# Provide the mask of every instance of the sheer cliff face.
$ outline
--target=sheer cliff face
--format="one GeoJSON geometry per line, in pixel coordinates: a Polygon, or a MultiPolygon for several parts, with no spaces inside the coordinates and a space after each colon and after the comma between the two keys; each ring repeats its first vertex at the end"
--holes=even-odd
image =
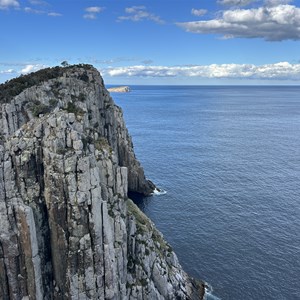
{"type": "Polygon", "coordinates": [[[153,184],[145,179],[144,172],[134,154],[131,140],[123,121],[121,109],[115,105],[106,90],[98,72],[90,66],[76,66],[60,69],[59,76],[29,87],[10,99],[0,99],[1,106],[0,125],[0,299],[200,299],[200,288],[181,268],[173,251],[150,221],[127,197],[128,190],[148,194],[154,190],[153,184]]]}

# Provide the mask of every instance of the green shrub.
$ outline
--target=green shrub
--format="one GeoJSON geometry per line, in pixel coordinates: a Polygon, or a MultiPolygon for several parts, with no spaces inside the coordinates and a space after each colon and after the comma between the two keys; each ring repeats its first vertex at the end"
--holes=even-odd
{"type": "Polygon", "coordinates": [[[108,141],[105,137],[101,137],[95,141],[95,148],[100,151],[101,150],[105,149],[107,150],[111,149],[110,148],[108,141]]]}
{"type": "Polygon", "coordinates": [[[72,102],[68,102],[66,110],[70,113],[74,113],[76,115],[83,115],[84,112],[83,111],[81,108],[76,106],[77,105],[72,102]]]}
{"type": "Polygon", "coordinates": [[[46,105],[40,102],[41,101],[36,101],[31,105],[30,109],[32,113],[35,117],[37,117],[41,114],[45,114],[50,112],[51,110],[51,106],[46,105]]]}

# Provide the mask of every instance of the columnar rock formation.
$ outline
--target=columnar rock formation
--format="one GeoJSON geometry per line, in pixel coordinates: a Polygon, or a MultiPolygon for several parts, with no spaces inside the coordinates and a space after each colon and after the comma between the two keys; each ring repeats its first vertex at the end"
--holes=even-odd
{"type": "Polygon", "coordinates": [[[121,109],[114,104],[97,70],[87,64],[62,68],[54,68],[41,71],[0,86],[1,113],[0,118],[0,299],[201,299],[203,291],[200,284],[188,277],[179,264],[175,254],[148,218],[127,197],[128,190],[149,195],[156,187],[145,178],[143,169],[135,157],[132,144],[123,120],[121,109]]]}

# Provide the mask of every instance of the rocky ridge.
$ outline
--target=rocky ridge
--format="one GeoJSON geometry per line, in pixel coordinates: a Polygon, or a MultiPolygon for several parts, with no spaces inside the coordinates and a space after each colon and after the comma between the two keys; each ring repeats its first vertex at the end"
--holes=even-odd
{"type": "Polygon", "coordinates": [[[18,87],[18,91],[9,92],[8,84],[2,86],[0,120],[0,299],[200,299],[203,295],[202,285],[189,277],[182,269],[174,252],[149,219],[128,198],[128,190],[149,195],[155,188],[154,184],[146,179],[142,168],[134,154],[132,142],[123,120],[121,109],[115,105],[105,87],[98,71],[88,64],[61,68],[48,69],[21,79],[25,84],[12,84],[18,87]],[[53,75],[45,78],[45,72],[53,75]]]}

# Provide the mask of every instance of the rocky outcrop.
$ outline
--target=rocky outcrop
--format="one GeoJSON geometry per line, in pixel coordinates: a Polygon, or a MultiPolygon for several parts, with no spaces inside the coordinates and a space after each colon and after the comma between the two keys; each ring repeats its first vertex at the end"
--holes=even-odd
{"type": "Polygon", "coordinates": [[[130,90],[129,86],[121,86],[119,87],[114,87],[106,89],[110,92],[123,93],[131,92],[130,91],[130,90]]]}
{"type": "Polygon", "coordinates": [[[54,69],[58,75],[40,81],[29,87],[21,86],[18,95],[5,94],[2,98],[0,125],[0,299],[201,299],[202,286],[187,276],[179,264],[175,254],[148,218],[127,197],[128,190],[146,195],[152,193],[155,186],[145,178],[143,170],[134,155],[132,143],[124,123],[121,109],[115,105],[105,88],[98,72],[92,66],[83,65],[54,69]]]}

